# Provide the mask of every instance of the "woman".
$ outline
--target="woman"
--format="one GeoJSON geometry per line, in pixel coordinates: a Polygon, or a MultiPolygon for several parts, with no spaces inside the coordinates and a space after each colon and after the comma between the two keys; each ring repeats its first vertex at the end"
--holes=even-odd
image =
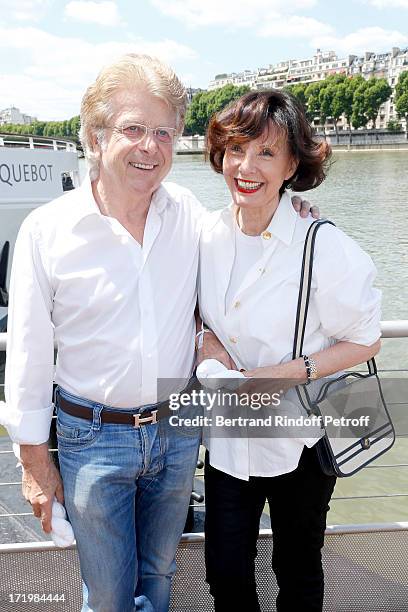
{"type": "MultiPolygon", "coordinates": [[[[376,273],[372,261],[352,239],[330,224],[320,228],[316,241],[311,294],[304,344],[305,356],[312,367],[307,370],[304,358],[291,359],[303,248],[306,233],[314,219],[298,217],[291,205],[287,188],[303,191],[316,187],[324,180],[330,149],[327,143],[315,140],[302,108],[289,94],[279,91],[249,92],[215,116],[210,123],[207,137],[210,161],[216,172],[222,173],[232,196],[232,206],[209,216],[201,238],[200,304],[203,321],[220,339],[238,368],[251,378],[288,378],[306,381],[311,376],[320,378],[365,361],[377,353],[380,345],[380,292],[371,287],[376,273]]],[[[335,484],[335,478],[322,473],[318,462],[314,439],[219,439],[212,437],[208,445],[206,472],[206,546],[207,578],[217,611],[260,611],[253,572],[260,518],[266,499],[269,503],[273,540],[273,566],[279,587],[277,606],[279,612],[317,612],[323,608],[323,578],[321,555],[329,501],[335,484]]]]}

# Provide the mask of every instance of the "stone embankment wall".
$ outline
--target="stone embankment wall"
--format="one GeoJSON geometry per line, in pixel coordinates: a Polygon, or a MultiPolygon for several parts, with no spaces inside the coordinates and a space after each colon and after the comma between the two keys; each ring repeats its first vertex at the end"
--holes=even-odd
{"type": "MultiPolygon", "coordinates": [[[[359,130],[357,131],[352,131],[350,136],[350,132],[340,131],[337,138],[333,131],[326,135],[326,140],[330,143],[333,148],[341,150],[344,149],[360,150],[365,149],[399,149],[408,150],[408,141],[406,132],[391,132],[379,130],[359,130]]],[[[324,137],[321,132],[319,136],[324,137]]]]}
{"type": "Polygon", "coordinates": [[[204,136],[185,136],[179,138],[176,145],[176,153],[180,154],[203,153],[205,145],[204,140],[204,136]]]}
{"type": "MultiPolygon", "coordinates": [[[[318,136],[325,137],[334,149],[339,150],[371,150],[394,149],[408,150],[408,141],[406,132],[396,132],[396,133],[380,130],[359,130],[357,131],[352,131],[350,136],[350,132],[346,131],[340,131],[337,138],[334,132],[326,133],[326,136],[319,132],[318,136]]],[[[184,136],[177,141],[176,150],[176,154],[186,154],[203,153],[205,145],[204,136],[184,136]]]]}

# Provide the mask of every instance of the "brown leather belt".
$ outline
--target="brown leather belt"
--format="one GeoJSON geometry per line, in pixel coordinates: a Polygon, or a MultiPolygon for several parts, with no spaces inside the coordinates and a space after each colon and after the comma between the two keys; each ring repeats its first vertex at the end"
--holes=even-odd
{"type": "MultiPolygon", "coordinates": [[[[109,410],[105,409],[101,411],[100,416],[102,422],[121,424],[130,424],[137,428],[143,425],[153,424],[166,417],[171,414],[168,400],[157,405],[157,409],[151,410],[147,410],[141,413],[126,412],[113,409],[109,410]]],[[[59,408],[68,414],[81,418],[92,421],[93,417],[93,408],[77,404],[67,400],[58,393],[58,404],[59,408]]]]}

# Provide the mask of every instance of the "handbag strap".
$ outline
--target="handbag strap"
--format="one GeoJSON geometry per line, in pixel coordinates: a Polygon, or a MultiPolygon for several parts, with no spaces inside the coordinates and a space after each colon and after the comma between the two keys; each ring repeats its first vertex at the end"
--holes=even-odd
{"type": "MultiPolygon", "coordinates": [[[[311,225],[306,235],[303,253],[299,291],[297,308],[292,358],[296,359],[300,357],[302,353],[306,324],[309,305],[313,266],[313,259],[316,236],[318,231],[321,226],[328,224],[335,226],[334,223],[328,220],[316,220],[311,225]]],[[[377,374],[377,367],[374,358],[366,362],[370,374],[377,374]]]]}

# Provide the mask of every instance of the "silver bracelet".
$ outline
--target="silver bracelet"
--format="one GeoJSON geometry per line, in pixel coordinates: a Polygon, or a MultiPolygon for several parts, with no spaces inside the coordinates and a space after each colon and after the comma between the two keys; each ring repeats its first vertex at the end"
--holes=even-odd
{"type": "Polygon", "coordinates": [[[308,383],[312,380],[316,380],[318,377],[318,371],[317,366],[315,360],[307,355],[302,355],[305,364],[307,379],[307,383],[308,383]]]}

